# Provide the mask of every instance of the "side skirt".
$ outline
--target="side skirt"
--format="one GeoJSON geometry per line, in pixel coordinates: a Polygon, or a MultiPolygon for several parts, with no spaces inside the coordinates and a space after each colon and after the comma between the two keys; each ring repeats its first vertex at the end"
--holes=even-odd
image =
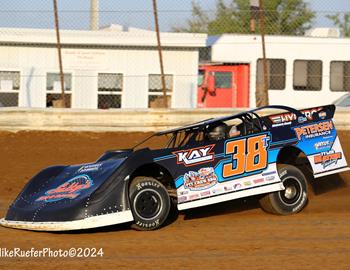
{"type": "Polygon", "coordinates": [[[280,182],[276,183],[275,183],[250,189],[238,191],[220,195],[218,195],[214,197],[210,197],[193,201],[178,204],[178,210],[183,210],[208,205],[236,199],[255,195],[273,192],[277,191],[284,190],[284,185],[280,182]]]}

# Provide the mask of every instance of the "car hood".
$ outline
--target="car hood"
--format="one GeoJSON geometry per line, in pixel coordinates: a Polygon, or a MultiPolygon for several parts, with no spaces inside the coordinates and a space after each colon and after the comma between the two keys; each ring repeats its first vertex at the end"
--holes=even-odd
{"type": "Polygon", "coordinates": [[[92,163],[67,166],[58,166],[46,168],[31,179],[9,208],[6,217],[7,220],[25,221],[61,221],[77,219],[84,217],[84,212],[87,208],[89,199],[93,192],[97,190],[118,168],[127,157],[122,157],[109,159],[92,163]]]}

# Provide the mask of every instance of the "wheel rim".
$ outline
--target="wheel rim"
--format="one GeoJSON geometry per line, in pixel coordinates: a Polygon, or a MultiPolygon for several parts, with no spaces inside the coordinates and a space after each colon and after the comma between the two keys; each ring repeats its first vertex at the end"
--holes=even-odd
{"type": "Polygon", "coordinates": [[[136,214],[140,217],[146,220],[149,220],[155,218],[161,211],[162,207],[162,203],[160,194],[156,191],[151,189],[147,189],[143,190],[137,194],[134,200],[134,209],[136,214]]]}
{"type": "Polygon", "coordinates": [[[289,177],[283,181],[283,186],[284,184],[285,189],[279,192],[280,197],[284,203],[291,205],[295,203],[300,199],[301,195],[301,191],[302,189],[301,184],[298,179],[293,177],[289,177]]]}

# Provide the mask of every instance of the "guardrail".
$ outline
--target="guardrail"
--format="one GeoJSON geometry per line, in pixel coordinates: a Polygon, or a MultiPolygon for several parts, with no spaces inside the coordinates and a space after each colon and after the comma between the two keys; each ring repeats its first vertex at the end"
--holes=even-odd
{"type": "MultiPolygon", "coordinates": [[[[176,127],[214,117],[218,117],[241,112],[243,109],[144,109],[139,109],[133,110],[125,109],[97,110],[75,109],[54,109],[18,108],[0,108],[0,130],[10,131],[31,130],[54,131],[90,131],[94,132],[115,131],[135,131],[139,132],[158,131],[176,127]]],[[[350,130],[350,109],[345,109],[337,109],[334,119],[337,129],[350,130]]],[[[276,110],[265,110],[266,114],[271,114],[276,112],[276,110]]]]}

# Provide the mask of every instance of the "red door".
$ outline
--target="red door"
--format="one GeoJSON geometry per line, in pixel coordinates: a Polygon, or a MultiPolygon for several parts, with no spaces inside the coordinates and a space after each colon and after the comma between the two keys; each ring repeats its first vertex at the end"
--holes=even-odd
{"type": "Polygon", "coordinates": [[[249,65],[245,64],[241,64],[237,65],[204,65],[199,67],[199,82],[197,100],[197,107],[201,108],[224,108],[245,107],[249,107],[249,65]]]}

